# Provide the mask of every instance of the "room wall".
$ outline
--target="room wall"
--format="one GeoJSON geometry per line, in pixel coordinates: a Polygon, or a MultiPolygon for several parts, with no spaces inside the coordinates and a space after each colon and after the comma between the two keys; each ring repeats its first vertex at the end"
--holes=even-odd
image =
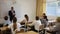
{"type": "Polygon", "coordinates": [[[13,6],[15,11],[16,11],[16,16],[18,19],[19,20],[23,19],[24,15],[24,14],[28,14],[28,15],[30,19],[30,21],[34,20],[36,18],[34,18],[36,15],[36,0],[14,0],[16,1],[8,0],[0,0],[1,9],[0,7],[1,11],[0,10],[1,14],[1,18],[2,18],[6,15],[8,15],[8,11],[9,11],[11,6],[13,6]]]}

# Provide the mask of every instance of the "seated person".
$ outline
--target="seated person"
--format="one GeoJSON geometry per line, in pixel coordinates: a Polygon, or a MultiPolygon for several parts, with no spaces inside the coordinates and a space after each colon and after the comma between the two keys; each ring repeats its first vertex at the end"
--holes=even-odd
{"type": "Polygon", "coordinates": [[[21,22],[20,21],[21,25],[25,25],[20,28],[26,28],[25,32],[26,30],[27,32],[27,27],[29,26],[27,26],[29,19],[29,18],[27,14],[26,15],[25,13],[24,18],[21,22]]]}
{"type": "Polygon", "coordinates": [[[8,26],[10,23],[11,25],[11,23],[8,18],[8,16],[5,16],[4,19],[4,26],[8,26]]]}
{"type": "Polygon", "coordinates": [[[45,21],[48,21],[48,19],[45,13],[43,13],[43,18],[47,20],[45,21]]]}
{"type": "Polygon", "coordinates": [[[13,19],[13,23],[12,23],[8,26],[8,30],[10,28],[12,32],[12,34],[16,34],[15,33],[20,31],[20,27],[21,27],[20,23],[17,23],[17,18],[15,16],[13,19]]]}
{"type": "MultiPolygon", "coordinates": [[[[40,22],[44,25],[44,29],[46,27],[48,22],[47,22],[46,18],[45,20],[43,16],[40,20],[42,21],[40,22]]],[[[43,34],[45,34],[45,30],[43,30],[43,34]]]]}
{"type": "Polygon", "coordinates": [[[54,34],[55,31],[55,34],[60,34],[60,17],[58,17],[56,21],[57,21],[55,25],[54,26],[50,26],[49,29],[51,31],[47,31],[54,34]]]}
{"type": "Polygon", "coordinates": [[[23,16],[25,17],[21,22],[21,24],[24,24],[28,23],[29,19],[28,15],[26,14],[23,16]]]}
{"type": "Polygon", "coordinates": [[[38,32],[41,25],[42,25],[40,20],[38,16],[36,16],[36,20],[32,22],[34,23],[30,24],[31,25],[34,27],[31,27],[32,30],[36,32],[38,32]]]}
{"type": "Polygon", "coordinates": [[[46,18],[45,20],[43,16],[41,20],[40,18],[42,24],[46,25],[45,26],[46,28],[47,24],[46,18]]]}

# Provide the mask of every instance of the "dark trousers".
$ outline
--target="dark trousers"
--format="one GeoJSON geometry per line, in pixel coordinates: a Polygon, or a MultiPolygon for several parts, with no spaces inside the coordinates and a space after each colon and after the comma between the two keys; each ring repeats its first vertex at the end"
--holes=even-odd
{"type": "Polygon", "coordinates": [[[13,18],[14,17],[10,17],[10,21],[12,22],[13,18]]]}
{"type": "Polygon", "coordinates": [[[34,26],[28,26],[30,27],[32,31],[37,32],[39,31],[35,30],[34,26]]]}
{"type": "Polygon", "coordinates": [[[56,34],[55,30],[54,32],[52,31],[47,31],[47,32],[52,34],[56,34]]]}

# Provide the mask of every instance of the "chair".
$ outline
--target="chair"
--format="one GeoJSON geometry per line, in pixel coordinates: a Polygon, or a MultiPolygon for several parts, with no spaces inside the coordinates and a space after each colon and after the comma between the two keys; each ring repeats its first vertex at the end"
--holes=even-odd
{"type": "Polygon", "coordinates": [[[26,28],[25,30],[25,25],[20,25],[23,26],[19,28],[24,30],[25,33],[26,28]]]}

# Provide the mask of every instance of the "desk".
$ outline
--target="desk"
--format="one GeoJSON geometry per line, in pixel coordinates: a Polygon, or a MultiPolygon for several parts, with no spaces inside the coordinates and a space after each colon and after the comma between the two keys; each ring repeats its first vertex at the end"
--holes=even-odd
{"type": "Polygon", "coordinates": [[[33,31],[27,31],[29,32],[18,33],[16,34],[39,34],[33,31]]]}

